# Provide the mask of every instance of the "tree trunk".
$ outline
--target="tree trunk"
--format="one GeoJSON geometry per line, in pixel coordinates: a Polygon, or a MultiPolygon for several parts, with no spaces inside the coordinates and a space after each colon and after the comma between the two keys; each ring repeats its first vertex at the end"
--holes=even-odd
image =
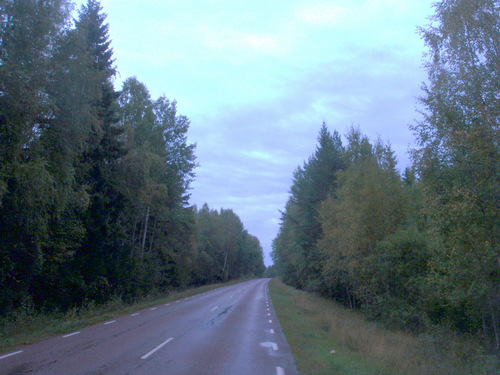
{"type": "Polygon", "coordinates": [[[495,338],[495,347],[497,351],[500,349],[500,341],[497,324],[495,311],[492,300],[491,296],[488,296],[488,304],[489,306],[492,323],[493,330],[495,338]]]}
{"type": "Polygon", "coordinates": [[[142,243],[141,252],[141,256],[140,257],[142,261],[144,253],[146,239],[147,235],[148,224],[150,208],[150,205],[148,205],[147,208],[145,219],[143,236],[142,243]]]}
{"type": "Polygon", "coordinates": [[[136,232],[138,221],[136,220],[134,220],[134,226],[132,234],[132,238],[130,254],[130,258],[133,259],[135,247],[136,237],[136,232]]]}
{"type": "Polygon", "coordinates": [[[153,230],[150,240],[149,248],[148,252],[151,252],[152,250],[154,239],[154,235],[156,227],[157,221],[155,215],[154,219],[153,230]]]}
{"type": "Polygon", "coordinates": [[[224,261],[223,270],[222,268],[221,276],[223,281],[227,281],[225,276],[225,272],[227,263],[228,254],[228,250],[226,250],[224,261]]]}

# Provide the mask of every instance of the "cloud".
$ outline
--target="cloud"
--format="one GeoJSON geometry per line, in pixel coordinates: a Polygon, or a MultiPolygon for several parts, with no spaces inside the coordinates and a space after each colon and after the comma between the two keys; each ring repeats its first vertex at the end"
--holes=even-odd
{"type": "Polygon", "coordinates": [[[178,111],[191,119],[189,140],[198,144],[196,153],[200,165],[193,186],[191,202],[200,206],[206,202],[213,208],[233,208],[249,231],[260,239],[266,253],[271,250],[271,241],[278,231],[279,211],[286,203],[294,169],[313,153],[321,123],[325,120],[330,128],[344,134],[350,125],[360,125],[362,131],[372,139],[378,136],[391,143],[403,166],[408,163],[406,149],[414,140],[407,126],[416,117],[414,97],[420,95],[420,82],[426,78],[419,66],[423,45],[415,34],[415,26],[424,23],[424,16],[430,13],[430,0],[336,0],[328,1],[286,0],[245,2],[217,0],[174,2],[147,0],[145,4],[131,0],[102,2],[107,14],[118,67],[123,79],[134,74],[147,85],[153,98],[163,94],[178,101],[178,111]]]}
{"type": "Polygon", "coordinates": [[[243,46],[248,46],[252,48],[257,51],[263,51],[261,52],[271,53],[269,52],[275,53],[280,47],[276,37],[268,35],[250,34],[252,35],[247,35],[242,38],[243,46]]]}
{"type": "Polygon", "coordinates": [[[307,23],[315,25],[326,25],[330,26],[344,21],[349,18],[350,14],[350,10],[349,8],[328,3],[312,3],[311,5],[305,6],[301,8],[298,12],[301,18],[307,23]]]}
{"type": "Polygon", "coordinates": [[[256,53],[274,54],[279,53],[282,47],[278,41],[277,37],[269,34],[240,32],[232,29],[215,30],[204,28],[199,30],[203,37],[205,46],[213,49],[224,50],[228,53],[248,54],[249,52],[256,53]]]}
{"type": "MultiPolygon", "coordinates": [[[[310,40],[310,35],[314,35],[324,40],[327,34],[331,35],[330,48],[338,47],[342,50],[350,48],[364,48],[371,45],[391,45],[398,44],[403,46],[407,45],[412,35],[416,33],[416,26],[424,23],[425,16],[429,14],[429,8],[430,0],[418,1],[386,0],[337,0],[323,2],[307,1],[295,7],[295,22],[297,27],[307,34],[306,40],[310,40]]],[[[325,43],[319,43],[324,48],[325,43]]]]}
{"type": "Polygon", "coordinates": [[[193,202],[201,206],[205,201],[212,207],[232,208],[242,219],[249,232],[258,236],[267,254],[271,251],[271,242],[277,233],[280,214],[287,200],[294,170],[315,151],[317,134],[324,120],[332,131],[337,130],[342,136],[352,124],[359,125],[363,133],[375,140],[379,135],[383,141],[390,142],[400,162],[401,170],[408,164],[407,149],[414,139],[407,126],[414,118],[415,97],[419,94],[420,82],[425,78],[423,72],[418,69],[418,63],[393,50],[373,48],[361,51],[350,58],[339,58],[317,66],[309,71],[301,71],[283,83],[280,89],[281,95],[273,99],[237,105],[222,106],[208,117],[204,117],[202,126],[198,126],[194,118],[190,136],[198,141],[197,153],[200,164],[197,179],[193,185],[193,202]]]}

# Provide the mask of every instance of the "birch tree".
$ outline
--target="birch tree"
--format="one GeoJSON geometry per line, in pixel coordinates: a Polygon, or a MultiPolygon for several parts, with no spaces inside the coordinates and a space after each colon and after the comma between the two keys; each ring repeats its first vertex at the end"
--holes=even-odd
{"type": "Polygon", "coordinates": [[[424,120],[412,126],[419,145],[414,152],[415,164],[424,184],[426,213],[432,221],[431,232],[437,244],[434,248],[431,281],[437,294],[436,301],[442,301],[441,307],[449,313],[441,315],[462,330],[474,330],[483,327],[494,339],[496,346],[500,349],[500,186],[498,182],[500,175],[500,2],[496,0],[446,0],[435,4],[435,12],[431,24],[419,30],[428,48],[426,65],[430,82],[423,86],[423,95],[420,101],[424,120]]]}

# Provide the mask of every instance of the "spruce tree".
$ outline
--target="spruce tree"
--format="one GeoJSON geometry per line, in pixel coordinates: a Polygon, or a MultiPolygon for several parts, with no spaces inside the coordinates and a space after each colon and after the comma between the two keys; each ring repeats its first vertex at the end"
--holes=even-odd
{"type": "Polygon", "coordinates": [[[295,274],[288,276],[296,286],[318,291],[322,288],[322,281],[320,277],[322,258],[316,247],[317,241],[321,238],[322,230],[319,218],[319,211],[322,201],[328,197],[336,194],[338,173],[344,168],[342,141],[338,132],[330,133],[325,123],[323,123],[318,136],[318,144],[314,153],[303,166],[296,169],[286,209],[282,219],[281,227],[278,237],[274,242],[274,259],[282,266],[295,274]],[[288,252],[293,254],[284,255],[288,252]]]}
{"type": "Polygon", "coordinates": [[[82,157],[79,166],[80,183],[88,186],[90,197],[89,208],[84,219],[88,237],[80,253],[80,265],[87,281],[90,298],[104,299],[118,287],[125,277],[122,273],[126,267],[128,251],[125,247],[125,229],[121,213],[124,209],[125,200],[118,187],[118,166],[120,159],[127,153],[121,138],[123,131],[118,125],[118,106],[117,101],[119,94],[114,90],[113,81],[116,73],[109,34],[109,27],[99,1],[89,0],[81,9],[75,24],[76,30],[83,43],[84,47],[91,57],[90,64],[91,75],[97,79],[99,91],[91,103],[94,114],[93,128],[87,141],[87,150],[82,157]]]}

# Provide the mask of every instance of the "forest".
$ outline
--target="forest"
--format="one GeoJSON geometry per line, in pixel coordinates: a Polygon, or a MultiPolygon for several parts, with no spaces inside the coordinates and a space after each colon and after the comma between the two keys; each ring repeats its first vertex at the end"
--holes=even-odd
{"type": "Polygon", "coordinates": [[[77,17],[72,19],[72,4],[66,0],[4,0],[0,5],[0,317],[18,309],[32,309],[43,312],[60,311],[103,303],[115,298],[128,302],[152,294],[188,287],[260,275],[265,271],[262,248],[258,239],[247,232],[238,216],[230,209],[212,210],[206,204],[199,209],[189,205],[189,190],[197,165],[194,144],[188,144],[189,119],[177,112],[176,101],[170,101],[165,95],[153,100],[146,86],[134,77],[126,79],[120,92],[113,87],[117,74],[106,16],[98,0],[90,0],[79,9],[77,17]]]}
{"type": "Polygon", "coordinates": [[[500,110],[500,4],[498,0],[445,0],[435,3],[430,25],[418,29],[428,49],[424,58],[428,76],[417,105],[422,118],[411,126],[417,145],[411,152],[412,164],[401,173],[390,145],[378,139],[371,140],[355,125],[343,137],[336,131],[330,132],[325,122],[320,130],[316,150],[294,173],[288,201],[282,213],[279,232],[273,242],[273,258],[276,270],[285,282],[297,288],[314,292],[335,300],[389,326],[419,333],[436,327],[479,337],[498,353],[500,346],[500,144],[499,130],[500,110]]]}

